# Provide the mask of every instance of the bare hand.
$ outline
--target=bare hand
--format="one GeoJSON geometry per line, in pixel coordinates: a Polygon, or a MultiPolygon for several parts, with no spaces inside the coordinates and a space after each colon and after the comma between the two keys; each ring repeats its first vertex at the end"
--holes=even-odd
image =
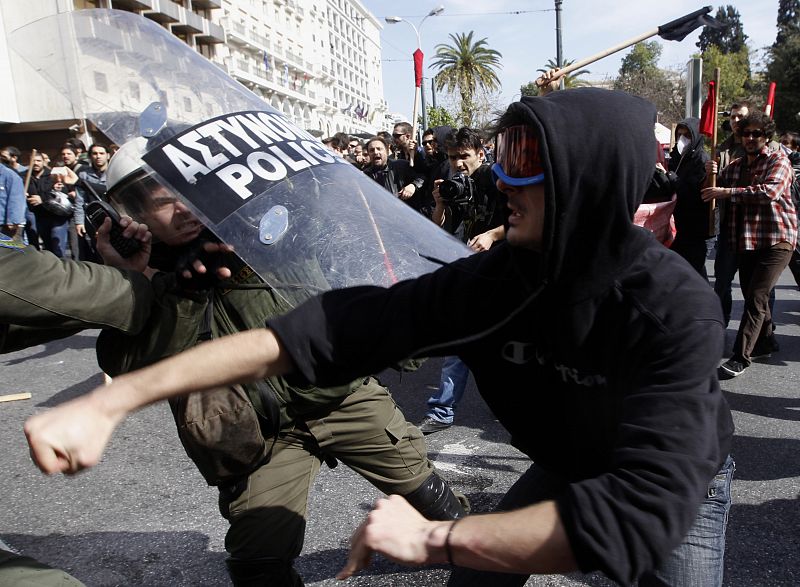
{"type": "Polygon", "coordinates": [[[29,418],[25,423],[24,430],[30,449],[31,456],[37,466],[46,474],[58,473],[73,474],[97,464],[110,437],[119,419],[108,415],[98,408],[89,395],[85,395],[29,418]]]}
{"type": "Polygon", "coordinates": [[[86,235],[86,230],[84,225],[82,224],[76,224],[75,226],[77,235],[82,238],[86,235]]]}
{"type": "Polygon", "coordinates": [[[391,496],[377,500],[375,507],[351,537],[351,551],[346,565],[337,575],[337,579],[346,579],[369,565],[373,552],[377,552],[398,563],[408,565],[419,565],[435,562],[443,562],[443,553],[439,553],[437,557],[428,552],[428,536],[438,525],[446,525],[451,522],[434,522],[427,520],[402,497],[398,495],[391,496]]]}
{"type": "Polygon", "coordinates": [[[38,195],[29,195],[27,199],[28,203],[33,206],[37,206],[42,204],[42,200],[40,196],[38,195]]]}
{"type": "Polygon", "coordinates": [[[708,187],[701,190],[701,197],[704,202],[707,202],[713,199],[725,199],[731,197],[731,190],[727,188],[715,187],[708,187]]]}
{"type": "Polygon", "coordinates": [[[399,198],[404,201],[409,199],[413,196],[416,191],[416,187],[412,184],[408,184],[397,194],[399,198]]]}
{"type": "Polygon", "coordinates": [[[707,175],[712,175],[717,174],[718,170],[718,163],[714,160],[710,160],[705,163],[705,169],[707,175]]]}
{"type": "Polygon", "coordinates": [[[434,186],[432,191],[432,195],[434,199],[435,205],[443,205],[441,198],[439,189],[440,185],[444,180],[442,179],[438,179],[434,181],[434,186]]]}
{"type": "Polygon", "coordinates": [[[561,74],[557,73],[561,70],[558,68],[551,69],[544,73],[536,80],[536,84],[539,88],[539,95],[545,95],[560,88],[560,82],[561,74]]]}
{"type": "Polygon", "coordinates": [[[127,238],[131,238],[139,241],[141,246],[139,251],[127,258],[122,257],[110,243],[109,238],[112,224],[110,218],[106,218],[97,231],[97,250],[106,265],[122,269],[131,270],[144,273],[147,268],[151,251],[151,242],[152,236],[148,229],[147,225],[133,221],[129,216],[121,216],[120,223],[124,229],[122,235],[127,238]]]}
{"type": "MultiPolygon", "coordinates": [[[[228,244],[211,242],[206,242],[201,246],[206,257],[212,257],[216,256],[224,259],[224,256],[234,252],[234,247],[228,244]]],[[[181,276],[185,279],[189,280],[193,278],[193,272],[201,275],[205,275],[209,269],[203,262],[200,256],[191,261],[191,269],[187,268],[181,272],[181,276]]],[[[220,263],[216,269],[215,274],[218,279],[223,280],[230,278],[232,273],[228,267],[220,263]]]]}
{"type": "Polygon", "coordinates": [[[487,233],[483,233],[478,235],[472,239],[468,242],[468,246],[474,251],[478,252],[485,251],[489,250],[494,242],[494,238],[487,233]]]}

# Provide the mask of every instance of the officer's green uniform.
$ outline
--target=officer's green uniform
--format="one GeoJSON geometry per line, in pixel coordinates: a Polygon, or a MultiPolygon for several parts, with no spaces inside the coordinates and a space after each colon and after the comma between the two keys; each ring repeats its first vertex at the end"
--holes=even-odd
{"type": "MultiPolygon", "coordinates": [[[[207,403],[199,409],[189,407],[190,423],[179,422],[179,433],[186,449],[208,482],[220,486],[220,510],[230,523],[225,546],[231,555],[228,564],[235,585],[303,585],[291,565],[302,549],[309,489],[323,461],[341,460],[386,494],[402,494],[424,514],[442,519],[463,515],[462,507],[435,473],[420,431],[407,422],[386,389],[373,378],[366,378],[344,387],[324,389],[294,385],[281,377],[267,379],[268,397],[275,397],[281,426],[277,438],[265,429],[268,456],[259,463],[258,452],[246,438],[236,406],[228,430],[214,416],[227,408],[219,403],[241,391],[226,389],[221,395],[193,394],[181,401],[207,403]],[[192,426],[206,441],[205,446],[198,446],[197,434],[186,434],[192,426]],[[211,451],[222,451],[214,466],[211,451]],[[240,467],[238,473],[230,461],[234,460],[240,467]]],[[[195,345],[202,336],[204,323],[210,323],[214,338],[264,326],[267,319],[290,310],[289,305],[271,289],[218,289],[213,292],[213,320],[208,312],[207,300],[165,295],[156,301],[148,325],[139,336],[127,337],[107,330],[98,341],[98,358],[103,369],[112,375],[136,369],[195,345]]],[[[269,420],[270,408],[254,385],[244,387],[264,424],[269,420]]],[[[244,266],[232,280],[239,284],[261,283],[249,267],[244,266]]],[[[181,408],[172,402],[177,421],[181,408]]]]}
{"type": "MultiPolygon", "coordinates": [[[[60,259],[49,252],[41,252],[31,247],[21,247],[0,237],[0,353],[10,352],[56,339],[67,337],[83,329],[113,327],[129,333],[138,332],[145,323],[153,297],[153,291],[148,280],[142,274],[125,272],[109,267],[60,259]]],[[[51,568],[32,559],[6,550],[0,540],[0,586],[11,585],[18,586],[79,587],[83,584],[63,571],[51,568]]]]}
{"type": "Polygon", "coordinates": [[[0,352],[10,352],[68,336],[87,328],[115,328],[127,332],[138,332],[145,322],[153,296],[153,290],[148,280],[142,274],[124,271],[100,265],[59,259],[51,253],[38,251],[32,247],[4,246],[7,241],[0,241],[0,352]]]}

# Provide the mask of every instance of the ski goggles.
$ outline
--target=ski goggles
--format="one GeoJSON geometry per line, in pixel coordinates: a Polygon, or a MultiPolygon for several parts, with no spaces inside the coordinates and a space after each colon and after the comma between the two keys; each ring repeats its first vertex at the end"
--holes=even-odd
{"type": "Polygon", "coordinates": [[[539,153],[539,141],[532,127],[525,125],[516,125],[505,129],[497,135],[496,140],[495,162],[491,168],[495,181],[502,180],[505,184],[513,186],[523,186],[543,183],[545,177],[541,164],[539,153]]]}

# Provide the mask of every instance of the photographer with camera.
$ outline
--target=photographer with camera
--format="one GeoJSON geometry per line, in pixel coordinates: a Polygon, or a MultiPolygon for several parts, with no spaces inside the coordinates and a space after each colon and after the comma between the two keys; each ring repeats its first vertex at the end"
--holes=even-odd
{"type": "MultiPolygon", "coordinates": [[[[497,189],[484,153],[481,136],[478,131],[464,127],[452,132],[444,140],[451,175],[449,179],[434,180],[433,195],[435,203],[432,220],[465,242],[476,252],[487,251],[496,242],[502,241],[505,237],[506,196],[497,189]]],[[[438,391],[428,399],[428,411],[418,426],[425,436],[448,428],[453,425],[455,407],[463,396],[469,376],[469,368],[457,357],[446,357],[443,362],[438,391]]]]}
{"type": "Polygon", "coordinates": [[[503,226],[506,212],[504,195],[497,190],[491,175],[490,166],[486,163],[480,134],[477,130],[464,127],[450,134],[444,141],[452,176],[449,180],[435,180],[433,192],[435,206],[432,217],[433,221],[468,244],[475,251],[488,250],[494,242],[504,239],[505,232],[503,226]]]}

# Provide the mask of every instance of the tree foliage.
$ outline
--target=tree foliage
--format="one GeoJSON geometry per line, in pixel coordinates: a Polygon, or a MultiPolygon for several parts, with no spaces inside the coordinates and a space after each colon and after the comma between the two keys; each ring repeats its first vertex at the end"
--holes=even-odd
{"type": "Polygon", "coordinates": [[[777,23],[777,27],[778,31],[775,43],[772,47],[777,47],[796,35],[800,34],[800,0],[779,0],[777,23]]]}
{"type": "Polygon", "coordinates": [[[784,130],[796,130],[800,128],[800,32],[786,37],[780,45],[770,49],[767,70],[768,81],[777,81],[775,104],[774,118],[779,129],[784,130]]]}
{"type": "Polygon", "coordinates": [[[746,48],[747,35],[745,35],[739,12],[732,4],[718,9],[715,19],[723,25],[719,28],[707,26],[703,27],[697,45],[703,54],[711,47],[715,45],[723,54],[738,53],[746,48]]]}
{"type": "MultiPolygon", "coordinates": [[[[441,106],[434,107],[429,105],[427,109],[428,125],[429,127],[444,126],[456,126],[456,119],[447,109],[441,106]]],[[[422,122],[420,118],[420,125],[422,122]]]]}
{"type": "Polygon", "coordinates": [[[539,89],[534,80],[524,85],[520,86],[520,93],[522,97],[529,96],[527,97],[539,96],[539,89]]]}
{"type": "Polygon", "coordinates": [[[721,109],[734,100],[745,98],[751,90],[751,77],[749,49],[745,46],[739,52],[731,53],[724,53],[717,45],[712,45],[702,54],[703,64],[703,79],[705,88],[709,80],[713,79],[714,69],[720,67],[720,84],[718,90],[718,98],[721,109]]]}
{"type": "Polygon", "coordinates": [[[502,66],[500,62],[502,55],[497,51],[488,47],[487,38],[473,41],[474,31],[466,33],[449,34],[452,44],[437,44],[435,57],[431,65],[436,70],[435,81],[437,89],[460,94],[460,120],[462,124],[469,126],[473,124],[478,104],[478,94],[492,92],[501,87],[497,72],[502,66]]]}
{"type": "Polygon", "coordinates": [[[665,70],[658,67],[658,62],[662,49],[661,45],[656,41],[637,43],[623,59],[621,65],[618,76],[614,81],[614,88],[639,96],[652,102],[657,108],[660,121],[664,124],[679,122],[684,116],[685,110],[685,81],[678,71],[665,70]]]}

